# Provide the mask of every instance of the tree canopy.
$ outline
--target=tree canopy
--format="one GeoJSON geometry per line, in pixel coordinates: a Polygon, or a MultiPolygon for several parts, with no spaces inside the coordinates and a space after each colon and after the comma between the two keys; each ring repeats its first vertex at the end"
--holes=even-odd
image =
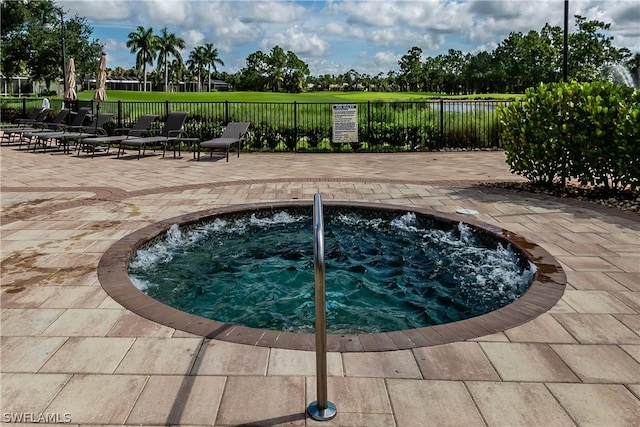
{"type": "Polygon", "coordinates": [[[64,21],[64,37],[67,60],[69,56],[75,59],[76,74],[81,80],[95,74],[97,64],[104,47],[97,39],[92,39],[93,28],[88,25],[84,17],[76,16],[70,17],[51,0],[23,1],[5,1],[0,3],[2,54],[0,65],[5,76],[30,75],[33,80],[44,81],[48,88],[52,82],[63,78],[62,68],[61,11],[64,21]],[[45,22],[51,24],[51,29],[43,27],[45,22]]]}

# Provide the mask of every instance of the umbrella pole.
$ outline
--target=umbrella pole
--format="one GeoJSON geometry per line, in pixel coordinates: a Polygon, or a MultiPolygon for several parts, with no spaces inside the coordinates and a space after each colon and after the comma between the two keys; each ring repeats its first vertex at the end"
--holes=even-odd
{"type": "Polygon", "coordinates": [[[98,102],[96,108],[96,115],[95,132],[94,132],[97,136],[98,123],[100,107],[100,102],[98,102]]]}

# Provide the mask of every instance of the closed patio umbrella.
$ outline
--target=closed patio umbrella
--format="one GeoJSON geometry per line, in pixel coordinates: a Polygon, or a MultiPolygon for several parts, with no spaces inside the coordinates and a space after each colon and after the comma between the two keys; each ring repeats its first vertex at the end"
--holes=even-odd
{"type": "Polygon", "coordinates": [[[72,101],[77,99],[76,88],[76,78],[75,65],[73,57],[70,57],[68,61],[67,70],[67,75],[65,76],[67,89],[64,94],[64,101],[72,101]]]}
{"type": "MultiPolygon", "coordinates": [[[[107,100],[106,89],[105,91],[106,81],[106,55],[102,54],[101,58],[98,64],[96,75],[96,85],[95,90],[93,96],[93,101],[97,102],[96,115],[99,116],[100,106],[100,102],[103,102],[107,100]]],[[[96,132],[97,130],[97,121],[96,123],[96,132]]]]}

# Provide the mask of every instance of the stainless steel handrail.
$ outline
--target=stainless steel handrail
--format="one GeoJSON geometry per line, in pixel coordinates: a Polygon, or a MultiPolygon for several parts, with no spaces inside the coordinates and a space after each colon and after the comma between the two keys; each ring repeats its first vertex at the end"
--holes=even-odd
{"type": "Polygon", "coordinates": [[[313,215],[314,257],[315,308],[316,354],[317,401],[312,402],[307,409],[308,414],[315,420],[329,420],[335,417],[337,413],[336,407],[332,402],[328,401],[327,392],[326,321],[325,273],[324,240],[324,226],[322,200],[320,193],[314,194],[313,215]]]}

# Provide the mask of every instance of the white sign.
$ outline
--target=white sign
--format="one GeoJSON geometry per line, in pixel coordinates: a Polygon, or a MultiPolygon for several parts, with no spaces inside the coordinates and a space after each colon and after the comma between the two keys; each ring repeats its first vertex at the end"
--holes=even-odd
{"type": "Polygon", "coordinates": [[[333,143],[345,143],[358,142],[357,104],[339,104],[337,105],[333,105],[333,143]]]}

